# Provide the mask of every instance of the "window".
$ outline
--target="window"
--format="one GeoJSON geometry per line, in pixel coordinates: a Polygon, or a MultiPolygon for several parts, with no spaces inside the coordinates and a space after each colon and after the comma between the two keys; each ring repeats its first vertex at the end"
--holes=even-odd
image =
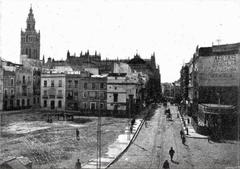
{"type": "Polygon", "coordinates": [[[11,78],[11,86],[15,85],[14,84],[14,80],[15,79],[11,78]]]}
{"type": "Polygon", "coordinates": [[[95,89],[96,85],[95,87],[95,83],[92,83],[92,89],[95,89]]]}
{"type": "Polygon", "coordinates": [[[59,80],[59,87],[62,87],[62,80],[59,80]]]}
{"type": "Polygon", "coordinates": [[[90,104],[90,108],[91,110],[95,110],[96,108],[96,103],[95,102],[91,102],[90,104]]]}
{"type": "Polygon", "coordinates": [[[87,103],[85,102],[83,102],[83,108],[86,109],[87,109],[87,103]]]}
{"type": "Polygon", "coordinates": [[[30,106],[30,99],[27,99],[27,106],[30,106]]]}
{"type": "Polygon", "coordinates": [[[71,88],[72,86],[72,80],[68,80],[68,87],[71,88]]]}
{"type": "Polygon", "coordinates": [[[7,90],[4,90],[4,95],[7,96],[7,90]]]}
{"type": "Polygon", "coordinates": [[[84,83],[84,89],[87,89],[87,83],[84,83]]]}
{"type": "Polygon", "coordinates": [[[104,104],[102,103],[100,103],[100,109],[104,109],[104,104]]]}
{"type": "Polygon", "coordinates": [[[11,90],[11,94],[13,97],[14,93],[13,89],[11,89],[11,90]]]}
{"type": "Polygon", "coordinates": [[[117,90],[117,87],[115,87],[115,90],[117,90]]]}
{"type": "Polygon", "coordinates": [[[72,99],[73,95],[73,91],[68,91],[67,94],[68,99],[72,99]]]}
{"type": "Polygon", "coordinates": [[[114,102],[118,102],[118,94],[114,93],[116,94],[113,94],[114,98],[114,102]]]}
{"type": "Polygon", "coordinates": [[[61,108],[62,107],[62,103],[59,99],[58,103],[58,107],[61,108]]]}
{"type": "Polygon", "coordinates": [[[99,96],[102,100],[104,97],[104,92],[99,92],[99,96]]]}
{"type": "Polygon", "coordinates": [[[17,103],[18,108],[20,105],[20,100],[18,98],[17,103]]]}
{"type": "Polygon", "coordinates": [[[86,98],[87,96],[87,92],[83,92],[83,98],[86,98]]]}
{"type": "Polygon", "coordinates": [[[34,96],[33,100],[33,104],[36,104],[36,98],[34,96]]]}
{"type": "Polygon", "coordinates": [[[30,82],[30,76],[28,76],[28,82],[30,82]]]}
{"type": "Polygon", "coordinates": [[[44,80],[44,87],[47,87],[47,82],[48,81],[44,80]]]}
{"type": "Polygon", "coordinates": [[[44,96],[47,96],[47,90],[44,90],[44,96]]]}
{"type": "Polygon", "coordinates": [[[104,89],[104,83],[100,83],[100,89],[104,89]]]}
{"type": "Polygon", "coordinates": [[[78,88],[78,81],[76,79],[74,82],[74,87],[77,88],[78,88]]]}
{"type": "Polygon", "coordinates": [[[25,78],[25,76],[23,76],[23,84],[25,84],[26,83],[25,78]]]}
{"type": "Polygon", "coordinates": [[[51,87],[54,87],[54,80],[51,80],[51,87]]]}
{"type": "Polygon", "coordinates": [[[47,107],[47,100],[44,100],[44,107],[47,107]]]}

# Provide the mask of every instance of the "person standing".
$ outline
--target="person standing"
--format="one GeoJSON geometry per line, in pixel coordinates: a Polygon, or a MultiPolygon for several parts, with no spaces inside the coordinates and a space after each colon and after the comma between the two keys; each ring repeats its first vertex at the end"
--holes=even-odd
{"type": "Polygon", "coordinates": [[[75,165],[75,169],[81,169],[81,163],[79,159],[77,159],[77,161],[75,165]]]}
{"type": "Polygon", "coordinates": [[[76,139],[79,140],[79,131],[80,130],[76,129],[76,139]]]}
{"type": "Polygon", "coordinates": [[[173,147],[171,147],[169,151],[169,156],[170,154],[171,161],[173,161],[173,157],[175,153],[175,150],[174,152],[173,147]]]}
{"type": "Polygon", "coordinates": [[[170,169],[168,160],[164,160],[166,161],[163,163],[163,169],[170,169]]]}
{"type": "Polygon", "coordinates": [[[182,138],[182,144],[184,144],[185,146],[186,139],[184,135],[182,138]]]}
{"type": "Polygon", "coordinates": [[[180,133],[181,139],[184,135],[184,133],[182,129],[181,128],[180,133]]]}

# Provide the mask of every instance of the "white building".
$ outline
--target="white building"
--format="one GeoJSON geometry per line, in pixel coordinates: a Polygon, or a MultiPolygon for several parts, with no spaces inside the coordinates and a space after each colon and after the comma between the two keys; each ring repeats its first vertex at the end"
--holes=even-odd
{"type": "Polygon", "coordinates": [[[66,84],[65,80],[66,78],[64,73],[50,73],[46,74],[42,74],[41,77],[41,106],[43,109],[60,110],[65,110],[65,88],[66,84]]]}

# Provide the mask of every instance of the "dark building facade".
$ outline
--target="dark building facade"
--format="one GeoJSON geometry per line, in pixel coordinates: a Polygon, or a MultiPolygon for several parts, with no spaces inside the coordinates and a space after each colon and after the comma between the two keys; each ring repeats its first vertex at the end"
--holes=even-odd
{"type": "Polygon", "coordinates": [[[3,70],[3,110],[13,110],[15,106],[14,101],[15,103],[15,85],[16,79],[15,72],[13,71],[3,70]]]}

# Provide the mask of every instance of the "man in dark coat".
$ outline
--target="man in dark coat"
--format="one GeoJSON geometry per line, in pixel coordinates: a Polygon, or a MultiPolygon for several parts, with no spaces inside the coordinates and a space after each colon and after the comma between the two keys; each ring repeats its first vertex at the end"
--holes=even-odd
{"type": "Polygon", "coordinates": [[[78,141],[79,139],[79,131],[80,130],[76,129],[76,137],[78,141]]]}
{"type": "Polygon", "coordinates": [[[171,147],[169,151],[169,156],[170,154],[171,161],[173,161],[173,157],[175,152],[173,149],[173,147],[171,147]]]}
{"type": "Polygon", "coordinates": [[[75,165],[75,169],[81,169],[81,163],[79,159],[78,159],[75,165]]]}
{"type": "Polygon", "coordinates": [[[180,133],[181,139],[184,135],[184,133],[182,129],[181,128],[180,133]]]}
{"type": "Polygon", "coordinates": [[[168,160],[165,160],[164,164],[163,162],[163,169],[169,169],[169,164],[168,160]]]}

